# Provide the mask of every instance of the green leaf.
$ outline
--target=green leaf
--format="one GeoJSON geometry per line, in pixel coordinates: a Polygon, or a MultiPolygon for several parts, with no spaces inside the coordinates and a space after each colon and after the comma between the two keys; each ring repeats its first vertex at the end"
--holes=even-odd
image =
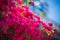
{"type": "Polygon", "coordinates": [[[1,27],[0,30],[0,34],[2,30],[2,29],[1,27]]]}
{"type": "Polygon", "coordinates": [[[28,34],[26,34],[26,40],[30,40],[30,36],[29,38],[28,34]]]}
{"type": "Polygon", "coordinates": [[[9,31],[11,35],[13,34],[14,30],[11,28],[9,28],[9,31]]]}
{"type": "Polygon", "coordinates": [[[42,32],[44,36],[45,35],[48,34],[44,31],[42,32]]]}
{"type": "Polygon", "coordinates": [[[1,40],[9,40],[11,39],[7,36],[9,35],[3,34],[2,34],[3,36],[1,40]]]}

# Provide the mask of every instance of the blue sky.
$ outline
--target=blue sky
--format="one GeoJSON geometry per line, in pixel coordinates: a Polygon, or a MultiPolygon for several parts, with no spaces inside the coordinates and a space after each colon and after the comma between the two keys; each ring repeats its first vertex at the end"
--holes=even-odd
{"type": "MultiPolygon", "coordinates": [[[[48,13],[47,11],[46,17],[55,23],[59,25],[60,25],[60,0],[45,0],[45,1],[48,5],[48,13]]],[[[38,8],[31,6],[30,5],[31,9],[34,9],[35,13],[39,13],[41,11],[37,10],[40,8],[36,9],[38,8]]],[[[35,0],[37,1],[39,0],[35,0]]],[[[41,6],[40,5],[40,7],[41,7],[41,6]]]]}
{"type": "Polygon", "coordinates": [[[48,15],[46,17],[59,25],[60,25],[60,0],[46,0],[47,4],[48,2],[49,8],[48,7],[49,12],[45,15],[48,15]]]}

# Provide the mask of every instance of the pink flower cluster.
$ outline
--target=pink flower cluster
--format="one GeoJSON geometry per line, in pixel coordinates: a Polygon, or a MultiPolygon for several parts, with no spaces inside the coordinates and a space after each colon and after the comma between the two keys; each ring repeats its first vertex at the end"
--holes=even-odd
{"type": "MultiPolygon", "coordinates": [[[[12,5],[14,5],[13,1],[15,0],[0,0],[0,6],[1,4],[0,11],[0,39],[3,40],[45,40],[44,35],[43,35],[41,30],[37,29],[41,26],[38,25],[42,24],[44,28],[45,28],[50,31],[52,30],[50,27],[41,21],[40,22],[40,17],[35,14],[32,13],[27,6],[20,6],[23,8],[21,8],[17,6],[21,5],[21,2],[18,0],[15,1],[20,5],[18,5],[16,6],[18,7],[12,5]],[[6,2],[6,3],[5,4],[5,2],[6,2]],[[34,19],[35,18],[37,19],[34,19]]],[[[48,36],[48,35],[47,34],[47,36],[48,36]]]]}

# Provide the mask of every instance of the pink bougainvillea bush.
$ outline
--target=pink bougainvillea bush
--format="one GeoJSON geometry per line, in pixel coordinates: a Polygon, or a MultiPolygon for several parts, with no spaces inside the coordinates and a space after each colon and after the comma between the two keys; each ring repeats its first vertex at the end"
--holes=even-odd
{"type": "Polygon", "coordinates": [[[50,40],[54,33],[54,31],[48,26],[50,25],[46,25],[43,21],[41,21],[40,17],[35,14],[34,13],[30,11],[28,6],[22,6],[22,2],[19,0],[0,0],[0,40],[50,40]],[[41,27],[42,24],[42,29],[41,27]]]}

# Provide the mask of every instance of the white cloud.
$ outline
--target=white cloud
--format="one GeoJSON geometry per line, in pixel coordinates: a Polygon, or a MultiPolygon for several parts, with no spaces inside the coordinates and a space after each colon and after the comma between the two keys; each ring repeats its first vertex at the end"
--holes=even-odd
{"type": "Polygon", "coordinates": [[[40,4],[40,2],[38,1],[36,1],[34,2],[35,6],[39,6],[40,4]]]}

